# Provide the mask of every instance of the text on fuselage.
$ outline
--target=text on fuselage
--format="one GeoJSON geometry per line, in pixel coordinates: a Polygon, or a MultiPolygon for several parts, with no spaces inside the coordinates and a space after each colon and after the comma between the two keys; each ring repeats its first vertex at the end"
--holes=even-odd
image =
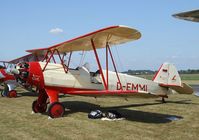
{"type": "Polygon", "coordinates": [[[145,84],[141,84],[127,83],[125,85],[121,85],[118,81],[117,84],[117,90],[122,90],[120,89],[126,90],[141,91],[147,91],[148,89],[147,85],[145,84]]]}

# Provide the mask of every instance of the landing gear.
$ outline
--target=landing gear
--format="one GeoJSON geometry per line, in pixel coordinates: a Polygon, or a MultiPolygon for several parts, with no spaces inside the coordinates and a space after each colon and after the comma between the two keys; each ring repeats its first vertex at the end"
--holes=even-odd
{"type": "Polygon", "coordinates": [[[10,89],[9,86],[9,85],[5,83],[4,84],[4,88],[1,92],[1,96],[3,97],[16,98],[17,96],[17,91],[15,90],[13,90],[15,89],[11,87],[10,89]]]}
{"type": "Polygon", "coordinates": [[[41,104],[40,105],[36,99],[32,104],[32,111],[35,113],[42,113],[46,112],[47,108],[47,104],[45,103],[41,104]]]}
{"type": "Polygon", "coordinates": [[[56,118],[63,117],[65,111],[64,107],[61,103],[57,102],[55,102],[51,104],[50,105],[48,109],[48,115],[52,118],[56,118]]]}
{"type": "Polygon", "coordinates": [[[40,90],[39,92],[39,96],[37,100],[33,101],[32,106],[32,111],[35,113],[42,113],[46,112],[47,108],[47,103],[46,102],[48,97],[45,91],[46,90],[40,90]]]}
{"type": "Polygon", "coordinates": [[[16,98],[17,97],[17,93],[16,90],[12,90],[8,92],[7,96],[10,98],[16,98]]]}
{"type": "Polygon", "coordinates": [[[49,90],[47,91],[44,89],[39,89],[41,90],[37,90],[39,91],[39,95],[37,100],[35,100],[32,104],[32,111],[35,113],[43,113],[47,111],[45,110],[48,110],[47,112],[49,116],[49,117],[54,118],[64,117],[63,116],[65,112],[65,109],[63,105],[59,102],[58,101],[58,94],[57,92],[53,92],[53,90],[49,90]],[[47,101],[48,97],[50,101],[50,104],[47,109],[47,101]],[[48,95],[47,93],[48,91],[48,95]]]}
{"type": "Polygon", "coordinates": [[[17,97],[17,93],[16,90],[13,90],[9,91],[5,89],[1,91],[1,96],[3,97],[16,98],[17,97]]]}
{"type": "Polygon", "coordinates": [[[166,103],[165,99],[166,98],[162,97],[162,103],[166,103]]]}

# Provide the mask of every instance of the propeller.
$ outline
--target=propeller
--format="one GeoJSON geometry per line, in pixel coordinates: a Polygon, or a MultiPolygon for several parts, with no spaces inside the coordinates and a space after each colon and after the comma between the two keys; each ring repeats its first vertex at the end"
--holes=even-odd
{"type": "Polygon", "coordinates": [[[24,86],[28,86],[27,82],[26,82],[29,75],[29,64],[25,62],[23,63],[19,63],[14,67],[16,68],[11,69],[11,73],[13,73],[15,77],[17,82],[18,82],[22,85],[24,86]]]}

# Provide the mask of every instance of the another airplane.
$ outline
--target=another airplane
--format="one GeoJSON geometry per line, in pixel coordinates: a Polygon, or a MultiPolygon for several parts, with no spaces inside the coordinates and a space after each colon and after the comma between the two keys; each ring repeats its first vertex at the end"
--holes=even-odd
{"type": "Polygon", "coordinates": [[[137,40],[141,37],[141,33],[137,30],[126,26],[110,26],[67,41],[47,48],[36,49],[26,51],[39,56],[43,55],[45,56],[42,62],[28,62],[19,68],[19,67],[14,70],[16,75],[20,76],[22,81],[23,81],[27,84],[33,85],[39,89],[39,95],[37,100],[32,103],[32,110],[36,113],[45,113],[48,107],[48,115],[52,118],[62,117],[65,111],[64,106],[59,101],[59,93],[69,94],[73,95],[90,96],[94,97],[101,96],[120,96],[125,97],[137,95],[141,96],[146,96],[161,97],[163,102],[173,90],[177,91],[184,94],[192,94],[193,92],[191,87],[181,82],[180,77],[174,65],[169,63],[164,63],[154,77],[152,81],[138,77],[120,73],[118,71],[112,54],[111,47],[128,42],[137,40]],[[75,69],[70,68],[72,53],[77,51],[93,51],[95,56],[96,61],[99,69],[95,72],[91,72],[88,63],[75,69]],[[104,49],[105,51],[106,68],[102,69],[101,61],[98,55],[97,49],[104,49]],[[112,62],[114,72],[109,70],[109,63],[112,62]],[[58,55],[59,65],[57,60],[53,57],[58,55]],[[47,100],[49,98],[50,104],[47,108],[47,100]],[[68,57],[67,63],[64,63],[66,58],[67,55],[68,57]]]}
{"type": "MultiPolygon", "coordinates": [[[[17,91],[14,89],[18,86],[19,86],[20,77],[15,77],[17,76],[13,75],[12,71],[14,66],[15,68],[17,64],[21,64],[17,66],[18,67],[20,67],[20,65],[25,62],[35,61],[39,61],[41,58],[42,57],[38,57],[32,54],[28,54],[28,55],[22,57],[9,61],[0,61],[3,65],[0,69],[0,84],[3,85],[4,89],[1,91],[1,95],[4,97],[11,97],[9,98],[17,97],[17,91]]],[[[29,86],[22,83],[20,83],[24,88],[29,89],[29,86]]]]}
{"type": "Polygon", "coordinates": [[[1,91],[1,95],[3,96],[10,97],[16,97],[17,95],[17,94],[16,90],[14,90],[15,88],[18,84],[15,79],[14,75],[7,71],[8,65],[9,67],[9,62],[3,61],[0,62],[3,63],[4,67],[3,65],[0,69],[0,84],[3,85],[4,89],[1,91]]]}
{"type": "Polygon", "coordinates": [[[193,10],[191,11],[183,12],[172,15],[177,18],[186,20],[190,21],[199,22],[199,10],[193,10]]]}

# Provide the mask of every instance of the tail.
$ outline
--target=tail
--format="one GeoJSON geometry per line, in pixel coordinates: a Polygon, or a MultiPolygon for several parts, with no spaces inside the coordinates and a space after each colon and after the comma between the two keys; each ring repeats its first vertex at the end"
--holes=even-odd
{"type": "Polygon", "coordinates": [[[191,94],[193,93],[193,89],[188,85],[184,83],[181,82],[181,79],[177,70],[173,64],[168,63],[164,63],[160,68],[156,74],[153,79],[153,81],[159,83],[160,86],[170,88],[176,91],[181,94],[191,94]]]}

